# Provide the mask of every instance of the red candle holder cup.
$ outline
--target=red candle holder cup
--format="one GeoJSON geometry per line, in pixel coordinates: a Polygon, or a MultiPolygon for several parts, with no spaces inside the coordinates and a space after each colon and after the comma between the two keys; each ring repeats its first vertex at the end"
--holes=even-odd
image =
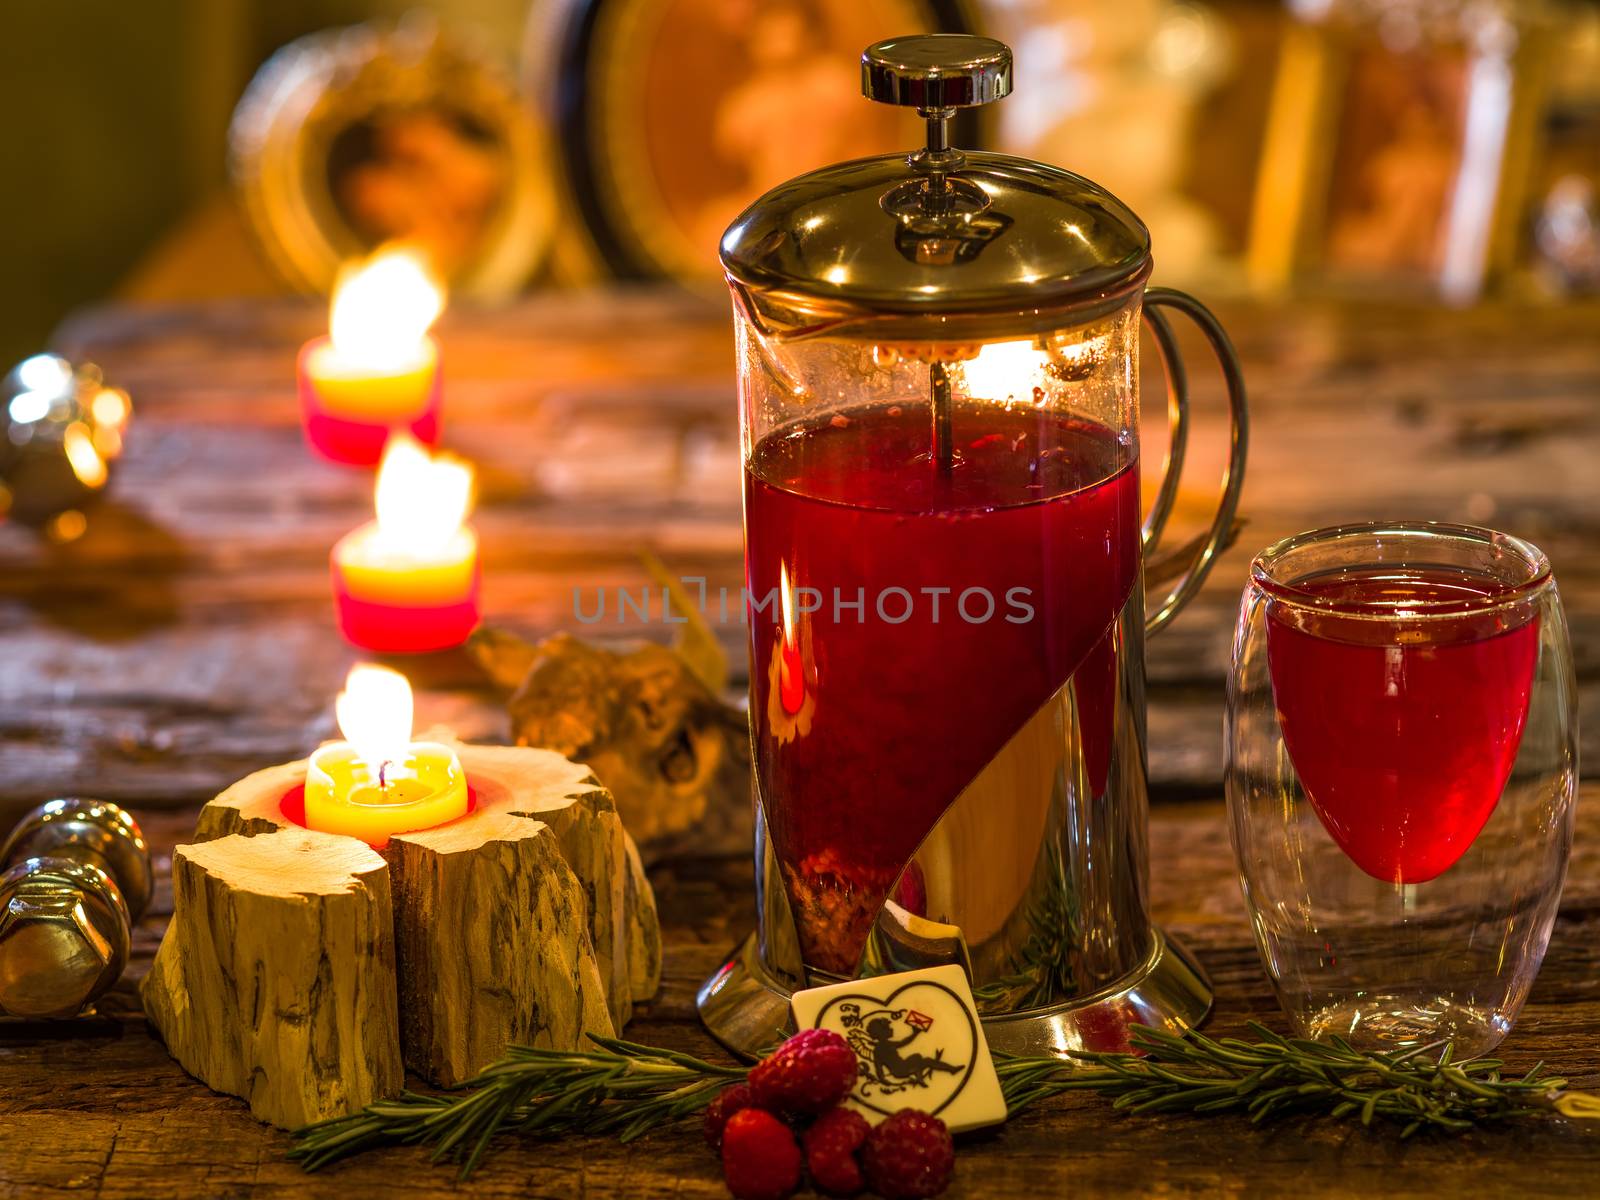
{"type": "MultiPolygon", "coordinates": [[[[301,829],[311,829],[306,817],[306,788],[303,782],[294,785],[284,792],[278,806],[279,811],[286,822],[301,829]]],[[[469,816],[480,806],[480,796],[470,776],[467,781],[467,804],[464,812],[453,820],[459,820],[469,816]]],[[[491,797],[493,794],[493,782],[489,784],[491,797]]],[[[383,845],[373,847],[382,851],[383,845]]],[[[435,828],[452,823],[448,821],[435,828]]]]}
{"type": "Polygon", "coordinates": [[[340,633],[352,646],[378,653],[424,653],[456,647],[465,642],[480,621],[476,580],[470,595],[457,603],[423,606],[368,600],[355,596],[336,578],[334,587],[340,633]]]}
{"type": "Polygon", "coordinates": [[[480,621],[481,572],[475,535],[463,528],[448,553],[435,560],[389,558],[370,550],[372,525],[357,530],[337,543],[331,556],[331,574],[339,631],[348,643],[360,649],[389,654],[425,653],[452,648],[464,643],[480,621]]]}
{"type": "Polygon", "coordinates": [[[437,445],[441,436],[442,376],[438,351],[433,339],[425,339],[423,352],[413,364],[387,371],[363,370],[341,364],[335,356],[330,337],[324,336],[305,343],[297,359],[297,380],[304,434],[309,447],[322,458],[338,464],[369,466],[378,465],[390,434],[404,430],[426,445],[437,445]]]}

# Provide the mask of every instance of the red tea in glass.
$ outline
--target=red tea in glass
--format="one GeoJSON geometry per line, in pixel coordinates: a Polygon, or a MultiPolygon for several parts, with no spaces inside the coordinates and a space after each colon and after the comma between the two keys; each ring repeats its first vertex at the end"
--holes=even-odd
{"type": "Polygon", "coordinates": [[[1577,785],[1577,686],[1559,594],[1545,554],[1519,537],[1479,527],[1433,522],[1384,521],[1328,527],[1285,538],[1255,556],[1240,607],[1229,674],[1225,746],[1230,834],[1261,960],[1297,1037],[1344,1040],[1362,1051],[1418,1053],[1449,1042],[1463,1058],[1485,1055],[1509,1032],[1529,993],[1555,922],[1572,838],[1577,785]]]}
{"type": "MultiPolygon", "coordinates": [[[[910,402],[843,410],[816,422],[785,427],[763,438],[748,458],[745,491],[748,588],[758,604],[771,592],[776,598],[752,614],[753,723],[768,824],[807,963],[836,975],[853,972],[875,915],[918,845],[960,792],[1093,652],[1104,660],[1095,676],[1115,677],[1108,633],[1137,579],[1140,548],[1139,483],[1135,450],[1111,430],[1084,419],[1028,406],[955,405],[952,423],[953,463],[941,471],[931,452],[927,406],[910,402]]],[[[1111,739],[1111,697],[1096,712],[1081,713],[1087,757],[1104,765],[1111,739]]]]}
{"type": "Polygon", "coordinates": [[[1464,568],[1445,569],[1385,565],[1326,573],[1292,584],[1314,606],[1268,610],[1267,645],[1273,692],[1287,752],[1324,827],[1351,860],[1372,877],[1401,885],[1436,879],[1460,860],[1492,815],[1516,759],[1527,717],[1539,642],[1538,617],[1525,612],[1510,618],[1486,606],[1508,590],[1508,585],[1464,568]]]}

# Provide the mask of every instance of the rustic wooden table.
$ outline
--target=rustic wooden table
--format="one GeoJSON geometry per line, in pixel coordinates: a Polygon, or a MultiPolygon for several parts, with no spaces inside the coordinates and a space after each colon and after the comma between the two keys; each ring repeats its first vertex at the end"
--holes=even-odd
{"type": "MultiPolygon", "coordinates": [[[[56,548],[0,526],[0,825],[39,799],[79,792],[132,805],[162,858],[188,834],[196,806],[246,771],[299,756],[332,729],[330,702],[352,657],[331,628],[326,548],[370,512],[370,477],[313,462],[300,445],[292,383],[293,350],[322,320],[311,307],[254,305],[193,311],[98,311],[71,323],[58,340],[68,354],[91,354],[134,393],[139,412],[112,499],[80,541],[56,548]]],[[[1243,535],[1197,603],[1150,647],[1153,893],[1158,916],[1197,951],[1218,984],[1213,1030],[1234,1034],[1251,1017],[1280,1025],[1233,878],[1220,797],[1221,704],[1232,617],[1250,551],[1283,534],[1335,520],[1402,516],[1492,523],[1535,539],[1553,557],[1574,634],[1591,762],[1600,717],[1600,308],[1436,310],[1312,305],[1224,308],[1248,368],[1255,426],[1243,535]]],[[[540,299],[503,312],[456,315],[444,330],[452,444],[480,463],[488,614],[531,633],[573,625],[571,588],[642,583],[638,551],[651,547],[674,569],[736,587],[740,576],[736,434],[726,318],[719,306],[648,294],[540,299]]],[[[0,1024],[0,1196],[184,1196],[725,1195],[699,1137],[658,1134],[628,1149],[590,1138],[505,1146],[466,1186],[414,1149],[386,1150],[309,1177],[282,1157],[290,1139],[183,1074],[145,1027],[133,989],[160,937],[169,900],[164,885],[138,934],[134,965],[97,1020],[0,1024]]],[[[1049,1104],[964,1148],[952,1197],[1130,1193],[1330,1194],[1593,1193],[1600,1185],[1600,1134],[1555,1121],[1403,1143],[1388,1133],[1304,1121],[1256,1131],[1237,1119],[1126,1118],[1088,1096],[1049,1104]]],[[[1503,1054],[1518,1067],[1544,1057],[1583,1084],[1600,1081],[1600,818],[1588,788],[1563,907],[1541,978],[1503,1054]]],[[[629,1029],[636,1039],[712,1053],[691,1006],[694,988],[753,919],[748,856],[717,852],[652,870],[665,924],[665,986],[629,1029]]],[[[447,720],[471,738],[504,737],[504,721],[463,656],[414,664],[421,721],[447,720]]],[[[1179,515],[1198,527],[1222,456],[1217,428],[1196,445],[1179,515]]],[[[721,630],[738,661],[743,652],[737,625],[721,630]]]]}

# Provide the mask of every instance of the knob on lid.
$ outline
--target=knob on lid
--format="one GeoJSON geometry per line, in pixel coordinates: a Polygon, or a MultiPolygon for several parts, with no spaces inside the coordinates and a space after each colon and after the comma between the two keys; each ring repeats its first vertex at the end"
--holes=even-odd
{"type": "Polygon", "coordinates": [[[930,34],[888,39],[868,47],[861,57],[863,95],[876,101],[928,110],[980,105],[1009,96],[1012,86],[1012,57],[1010,49],[998,40],[962,34],[930,34]]]}
{"type": "Polygon", "coordinates": [[[916,108],[927,120],[927,143],[920,148],[823,167],[781,184],[754,202],[723,235],[720,257],[741,302],[770,328],[840,329],[840,323],[885,316],[913,325],[928,319],[944,334],[955,333],[954,318],[982,316],[985,330],[1005,325],[1005,314],[1025,314],[1046,328],[1044,312],[1083,302],[1110,304],[1143,279],[1150,263],[1148,233],[1135,214],[1103,188],[1080,176],[1028,159],[950,147],[947,124],[955,109],[998,100],[1012,91],[1011,51],[999,41],[963,35],[924,35],[891,39],[869,47],[862,56],[862,92],[873,100],[916,108]]]}

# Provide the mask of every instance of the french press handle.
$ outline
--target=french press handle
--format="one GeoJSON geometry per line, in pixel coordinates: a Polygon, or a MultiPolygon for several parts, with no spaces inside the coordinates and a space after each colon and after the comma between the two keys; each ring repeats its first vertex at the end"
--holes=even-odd
{"type": "Polygon", "coordinates": [[[1223,372],[1230,408],[1230,449],[1217,510],[1193,560],[1149,613],[1146,623],[1147,635],[1163,628],[1195,596],[1230,537],[1243,486],[1248,443],[1248,411],[1244,376],[1232,343],[1219,321],[1198,299],[1175,289],[1157,287],[1146,290],[1143,311],[1161,357],[1168,385],[1169,447],[1156,500],[1141,532],[1146,556],[1158,545],[1176,500],[1187,444],[1190,416],[1187,374],[1172,328],[1161,308],[1171,308],[1190,318],[1207,338],[1223,372]]]}

